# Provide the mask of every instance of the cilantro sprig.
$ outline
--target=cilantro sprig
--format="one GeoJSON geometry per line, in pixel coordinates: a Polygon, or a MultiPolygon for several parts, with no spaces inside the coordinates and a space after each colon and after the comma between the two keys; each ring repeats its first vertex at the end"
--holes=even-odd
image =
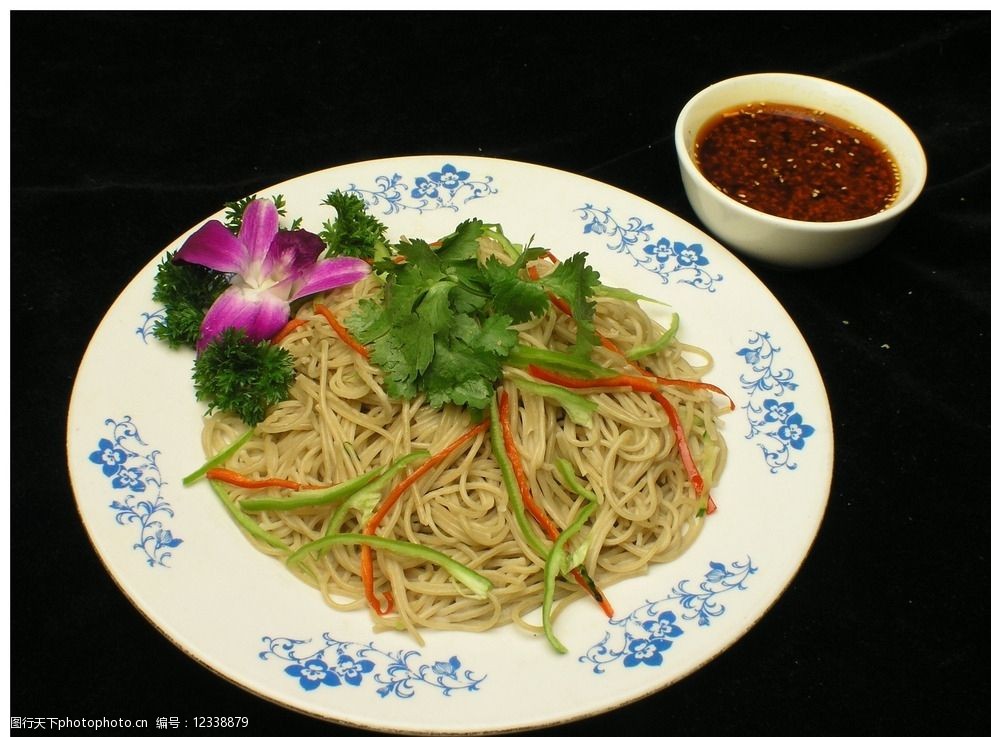
{"type": "Polygon", "coordinates": [[[345,322],[357,339],[369,347],[371,360],[383,370],[386,391],[395,398],[412,398],[422,391],[432,407],[449,403],[480,410],[486,409],[504,365],[519,338],[512,326],[543,314],[549,307],[548,288],[567,301],[580,327],[576,351],[587,352],[594,343],[592,290],[598,283],[598,274],[586,265],[583,253],[559,264],[548,276],[535,281],[526,276],[526,263],[547,253],[542,249],[525,249],[511,265],[492,257],[480,263],[477,243],[488,227],[477,219],[464,221],[435,247],[419,239],[397,244],[394,258],[380,260],[375,267],[385,279],[380,299],[364,299],[345,322]]]}
{"type": "Polygon", "coordinates": [[[592,298],[595,289],[599,284],[599,274],[585,263],[586,253],[577,253],[571,258],[558,264],[556,268],[541,280],[544,286],[569,305],[577,326],[577,337],[574,352],[586,358],[592,348],[599,343],[593,323],[594,315],[594,302],[592,298]]]}
{"type": "MultiPolygon", "coordinates": [[[[386,227],[367,211],[361,196],[335,190],[323,201],[336,209],[336,219],[326,222],[320,236],[327,247],[326,256],[349,255],[371,260],[384,285],[379,296],[362,300],[345,322],[353,335],[370,349],[370,359],[382,369],[385,388],[394,398],[411,398],[422,392],[433,407],[451,404],[484,411],[519,339],[514,326],[544,314],[550,305],[548,293],[565,302],[578,327],[572,353],[581,361],[598,341],[592,323],[594,312],[593,292],[600,286],[598,273],[586,264],[583,252],[575,255],[541,278],[530,278],[527,267],[533,261],[549,254],[544,249],[512,244],[499,226],[475,219],[463,221],[451,234],[432,244],[418,238],[391,245],[386,239],[386,227]],[[481,262],[478,250],[482,236],[497,242],[511,263],[492,256],[481,262]]],[[[269,406],[286,398],[295,375],[290,353],[265,341],[250,342],[242,331],[229,331],[203,348],[194,361],[194,382],[197,398],[208,403],[208,411],[219,409],[235,412],[250,426],[262,420],[269,406]]],[[[170,253],[158,269],[154,298],[166,306],[165,316],[154,329],[157,336],[175,346],[196,346],[204,314],[230,283],[229,276],[187,263],[175,263],[170,253]]],[[[224,224],[236,235],[254,195],[228,204],[224,224]]],[[[278,195],[273,200],[281,216],[285,214],[285,199],[278,195]]]]}

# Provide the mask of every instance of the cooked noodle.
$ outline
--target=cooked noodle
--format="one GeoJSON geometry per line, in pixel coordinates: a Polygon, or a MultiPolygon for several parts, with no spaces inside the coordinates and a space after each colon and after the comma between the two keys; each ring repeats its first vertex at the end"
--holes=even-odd
{"type": "MultiPolygon", "coordinates": [[[[575,543],[588,545],[584,565],[601,590],[624,578],[643,574],[650,564],[676,559],[697,537],[704,521],[705,498],[698,498],[683,464],[666,414],[650,396],[625,390],[580,390],[599,405],[592,427],[576,425],[555,401],[520,390],[513,380],[529,376],[517,369],[505,368],[502,390],[509,393],[512,431],[536,500],[560,530],[573,521],[584,502],[562,483],[555,469],[555,459],[566,458],[600,504],[575,543]]],[[[430,563],[381,551],[374,553],[376,590],[392,592],[396,611],[384,617],[368,609],[378,627],[403,628],[415,633],[422,628],[481,631],[509,622],[540,631],[523,617],[540,606],[543,589],[543,560],[526,545],[513,517],[500,469],[483,432],[418,481],[384,519],[376,534],[429,546],[482,573],[495,585],[486,599],[471,596],[442,569],[430,563]]],[[[328,487],[385,465],[413,450],[438,451],[478,421],[458,407],[431,408],[421,396],[407,402],[390,398],[381,385],[380,371],[339,339],[310,303],[296,313],[309,320],[280,344],[295,356],[298,375],[289,399],[273,408],[246,445],[226,465],[230,469],[255,478],[278,477],[328,487]]],[[[726,456],[718,426],[719,409],[707,391],[665,387],[665,395],[674,403],[708,489],[713,485],[726,456]]],[[[294,571],[319,591],[334,610],[366,608],[360,570],[360,546],[336,544],[294,571]]],[[[635,303],[600,297],[595,310],[598,331],[625,350],[658,338],[664,331],[635,303]]],[[[293,550],[324,536],[336,506],[254,513],[254,520],[293,550]]],[[[695,380],[710,367],[709,354],[676,341],[640,363],[660,375],[695,380]]],[[[521,344],[564,351],[574,342],[574,320],[552,309],[542,317],[519,327],[521,344]]],[[[205,420],[204,445],[208,458],[221,451],[246,429],[234,416],[218,412],[205,420]]],[[[379,287],[374,279],[366,279],[352,287],[318,297],[342,318],[379,287]]],[[[587,596],[570,578],[557,584],[559,605],[587,596]]],[[[630,372],[618,354],[597,347],[592,356],[601,365],[630,372]]],[[[262,491],[225,487],[233,501],[261,495],[288,496],[294,492],[275,489],[262,491]]],[[[360,511],[350,510],[341,531],[362,532],[360,511]]],[[[265,552],[285,558],[287,554],[251,538],[265,552]]]]}

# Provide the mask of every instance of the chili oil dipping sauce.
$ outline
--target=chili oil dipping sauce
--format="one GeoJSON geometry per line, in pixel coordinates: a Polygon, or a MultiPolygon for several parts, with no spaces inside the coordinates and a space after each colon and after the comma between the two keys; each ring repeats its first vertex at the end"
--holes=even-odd
{"type": "Polygon", "coordinates": [[[784,73],[763,73],[731,78],[702,89],[683,107],[675,128],[675,144],[687,199],[703,225],[723,243],[742,253],[770,263],[796,268],[835,265],[865,253],[885,238],[922,191],[927,173],[925,154],[911,129],[891,110],[863,93],[824,79],[784,73]]]}
{"type": "Polygon", "coordinates": [[[831,222],[857,219],[881,212],[896,200],[899,184],[898,168],[885,147],[870,132],[827,112],[786,104],[753,102],[724,111],[711,118],[700,130],[693,147],[696,164],[705,177],[722,191],[742,204],[775,216],[812,222],[831,222]]]}

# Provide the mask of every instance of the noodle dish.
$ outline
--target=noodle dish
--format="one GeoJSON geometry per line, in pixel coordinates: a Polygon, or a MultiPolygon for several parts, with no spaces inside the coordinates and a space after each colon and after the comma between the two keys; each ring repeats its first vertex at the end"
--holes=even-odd
{"type": "Polygon", "coordinates": [[[651,319],[641,304],[657,300],[604,282],[583,251],[561,260],[536,232],[519,243],[498,224],[467,217],[451,233],[390,233],[355,194],[334,190],[324,200],[334,214],[316,234],[287,218],[284,197],[252,198],[229,204],[222,220],[209,220],[160,261],[155,279],[155,298],[165,310],[153,334],[192,357],[194,393],[208,407],[201,436],[206,463],[183,479],[186,484],[207,484],[253,546],[282,562],[334,610],[366,610],[376,629],[403,630],[422,642],[429,630],[484,631],[507,624],[542,634],[554,651],[567,652],[552,626],[562,608],[589,597],[610,618],[609,586],[678,557],[691,545],[717,507],[713,491],[727,458],[721,417],[735,407],[723,390],[704,380],[713,360],[705,348],[680,341],[678,312],[664,304],[665,320],[651,319]]]}

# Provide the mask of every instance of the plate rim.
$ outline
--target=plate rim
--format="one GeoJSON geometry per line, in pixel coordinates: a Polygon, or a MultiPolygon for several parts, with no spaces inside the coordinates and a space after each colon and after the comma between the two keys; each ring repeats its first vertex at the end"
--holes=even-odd
{"type": "Polygon", "coordinates": [[[127,600],[165,639],[207,670],[243,690],[272,704],[319,720],[350,727],[393,733],[433,735],[448,734],[469,735],[506,733],[568,724],[620,709],[655,695],[692,675],[724,653],[749,633],[781,599],[804,565],[821,529],[831,496],[835,463],[835,435],[829,396],[817,361],[801,329],[770,289],[735,253],[694,224],[662,206],[632,192],[582,174],[537,163],[504,158],[452,153],[385,157],[349,162],[297,175],[289,179],[262,187],[252,194],[261,195],[292,185],[298,186],[310,179],[315,180],[349,168],[382,165],[396,166],[447,159],[460,162],[497,163],[514,169],[521,168],[551,175],[577,178],[597,188],[606,188],[638,202],[705,238],[707,245],[716,246],[721,258],[729,257],[735,268],[747,276],[750,288],[759,284],[762,299],[770,302],[797,338],[814,372],[813,384],[824,411],[817,424],[817,437],[827,445],[820,452],[825,461],[822,477],[823,492],[817,494],[818,504],[811,510],[813,533],[804,543],[801,551],[787,568],[783,583],[751,612],[742,626],[705,657],[698,659],[674,677],[660,678],[651,687],[599,708],[585,709],[544,720],[497,727],[456,731],[426,727],[410,731],[406,728],[367,722],[342,713],[331,714],[304,708],[257,689],[208,662],[165,628],[137,600],[124,581],[120,579],[95,538],[80,501],[80,490],[85,484],[78,477],[73,461],[74,420],[78,414],[78,393],[84,368],[96,353],[94,343],[136,282],[186,235],[208,220],[217,218],[224,210],[213,213],[179,234],[135,273],[107,308],[90,337],[74,378],[66,418],[66,448],[70,485],[76,510],[91,546],[104,569],[127,600]]]}

